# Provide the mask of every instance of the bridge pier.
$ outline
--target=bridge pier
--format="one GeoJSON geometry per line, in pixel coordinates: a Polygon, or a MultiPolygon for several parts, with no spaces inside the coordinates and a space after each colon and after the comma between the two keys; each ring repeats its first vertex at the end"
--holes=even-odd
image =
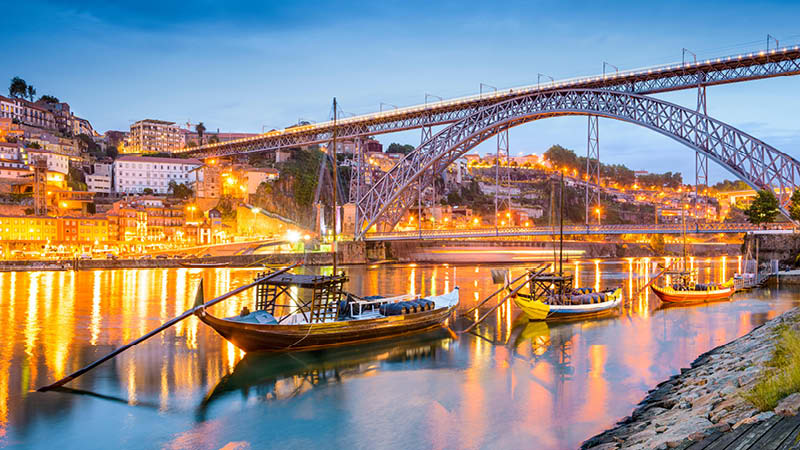
{"type": "MultiPolygon", "coordinates": [[[[695,198],[694,203],[695,221],[699,220],[700,195],[705,189],[701,190],[699,186],[708,187],[708,157],[706,153],[699,152],[695,152],[695,198]]],[[[705,84],[698,84],[697,99],[697,112],[707,117],[706,88],[705,84]]],[[[708,150],[708,137],[707,122],[703,122],[701,126],[703,126],[702,133],[698,133],[699,137],[697,145],[704,150],[708,150]]],[[[704,218],[708,212],[704,210],[704,218]]]]}
{"type": "Polygon", "coordinates": [[[590,225],[593,209],[597,216],[597,224],[600,225],[600,164],[599,155],[600,151],[599,144],[599,117],[595,115],[588,115],[588,122],[587,147],[586,183],[585,208],[585,225],[590,225]]]}

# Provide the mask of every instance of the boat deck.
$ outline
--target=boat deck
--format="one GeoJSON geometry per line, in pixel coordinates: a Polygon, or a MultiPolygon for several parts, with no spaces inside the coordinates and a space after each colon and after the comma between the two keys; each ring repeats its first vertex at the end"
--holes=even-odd
{"type": "Polygon", "coordinates": [[[774,450],[795,449],[800,449],[800,415],[790,417],[774,416],[770,419],[752,424],[743,425],[734,430],[727,432],[715,432],[700,441],[685,440],[675,448],[682,450],[715,450],[732,449],[743,450],[770,449],[774,450]]]}

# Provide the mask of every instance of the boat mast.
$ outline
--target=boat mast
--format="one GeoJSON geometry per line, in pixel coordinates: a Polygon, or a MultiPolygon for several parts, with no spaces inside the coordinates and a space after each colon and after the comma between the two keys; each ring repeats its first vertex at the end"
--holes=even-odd
{"type": "Polygon", "coordinates": [[[686,209],[684,208],[682,212],[683,226],[683,237],[682,235],[683,241],[683,270],[684,272],[688,271],[687,257],[686,244],[686,222],[685,213],[686,209]]]}
{"type": "Polygon", "coordinates": [[[336,154],[337,120],[337,102],[335,96],[333,99],[333,119],[332,142],[331,149],[328,154],[331,155],[333,172],[333,239],[333,253],[332,257],[333,275],[336,276],[337,266],[337,232],[338,222],[337,218],[338,214],[337,192],[338,184],[338,175],[336,154]]]}

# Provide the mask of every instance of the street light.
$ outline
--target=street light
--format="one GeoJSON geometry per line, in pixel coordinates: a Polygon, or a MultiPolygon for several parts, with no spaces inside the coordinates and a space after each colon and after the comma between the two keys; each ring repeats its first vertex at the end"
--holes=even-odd
{"type": "Polygon", "coordinates": [[[598,207],[594,209],[597,216],[597,224],[600,225],[601,211],[602,210],[598,207]]]}

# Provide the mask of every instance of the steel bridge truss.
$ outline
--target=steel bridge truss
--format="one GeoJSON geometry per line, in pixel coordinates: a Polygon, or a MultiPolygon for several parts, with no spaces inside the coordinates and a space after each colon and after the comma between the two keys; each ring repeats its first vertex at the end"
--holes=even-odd
{"type": "MultiPolygon", "coordinates": [[[[570,89],[599,89],[637,94],[648,94],[694,88],[700,83],[706,86],[774,77],[800,74],[800,46],[784,48],[695,62],[688,62],[650,68],[539,84],[450,100],[368,114],[339,120],[337,126],[337,136],[346,139],[454,123],[471,115],[484,108],[518,97],[570,89]]],[[[198,157],[213,157],[267,151],[330,142],[333,126],[332,121],[278,130],[252,137],[197,147],[185,153],[198,157]]]]}
{"type": "Polygon", "coordinates": [[[624,121],[645,127],[672,138],[697,152],[702,153],[756,189],[773,189],[778,193],[781,211],[787,216],[788,193],[800,185],[800,163],[792,157],[733,127],[693,110],[658,99],[624,92],[587,89],[567,89],[520,96],[479,109],[436,134],[402,160],[371,187],[356,204],[363,226],[356,230],[356,238],[362,238],[369,231],[383,232],[392,230],[416,198],[411,188],[420,182],[427,186],[434,174],[438,174],[475,146],[505,129],[543,118],[571,115],[595,115],[624,121]]]}

